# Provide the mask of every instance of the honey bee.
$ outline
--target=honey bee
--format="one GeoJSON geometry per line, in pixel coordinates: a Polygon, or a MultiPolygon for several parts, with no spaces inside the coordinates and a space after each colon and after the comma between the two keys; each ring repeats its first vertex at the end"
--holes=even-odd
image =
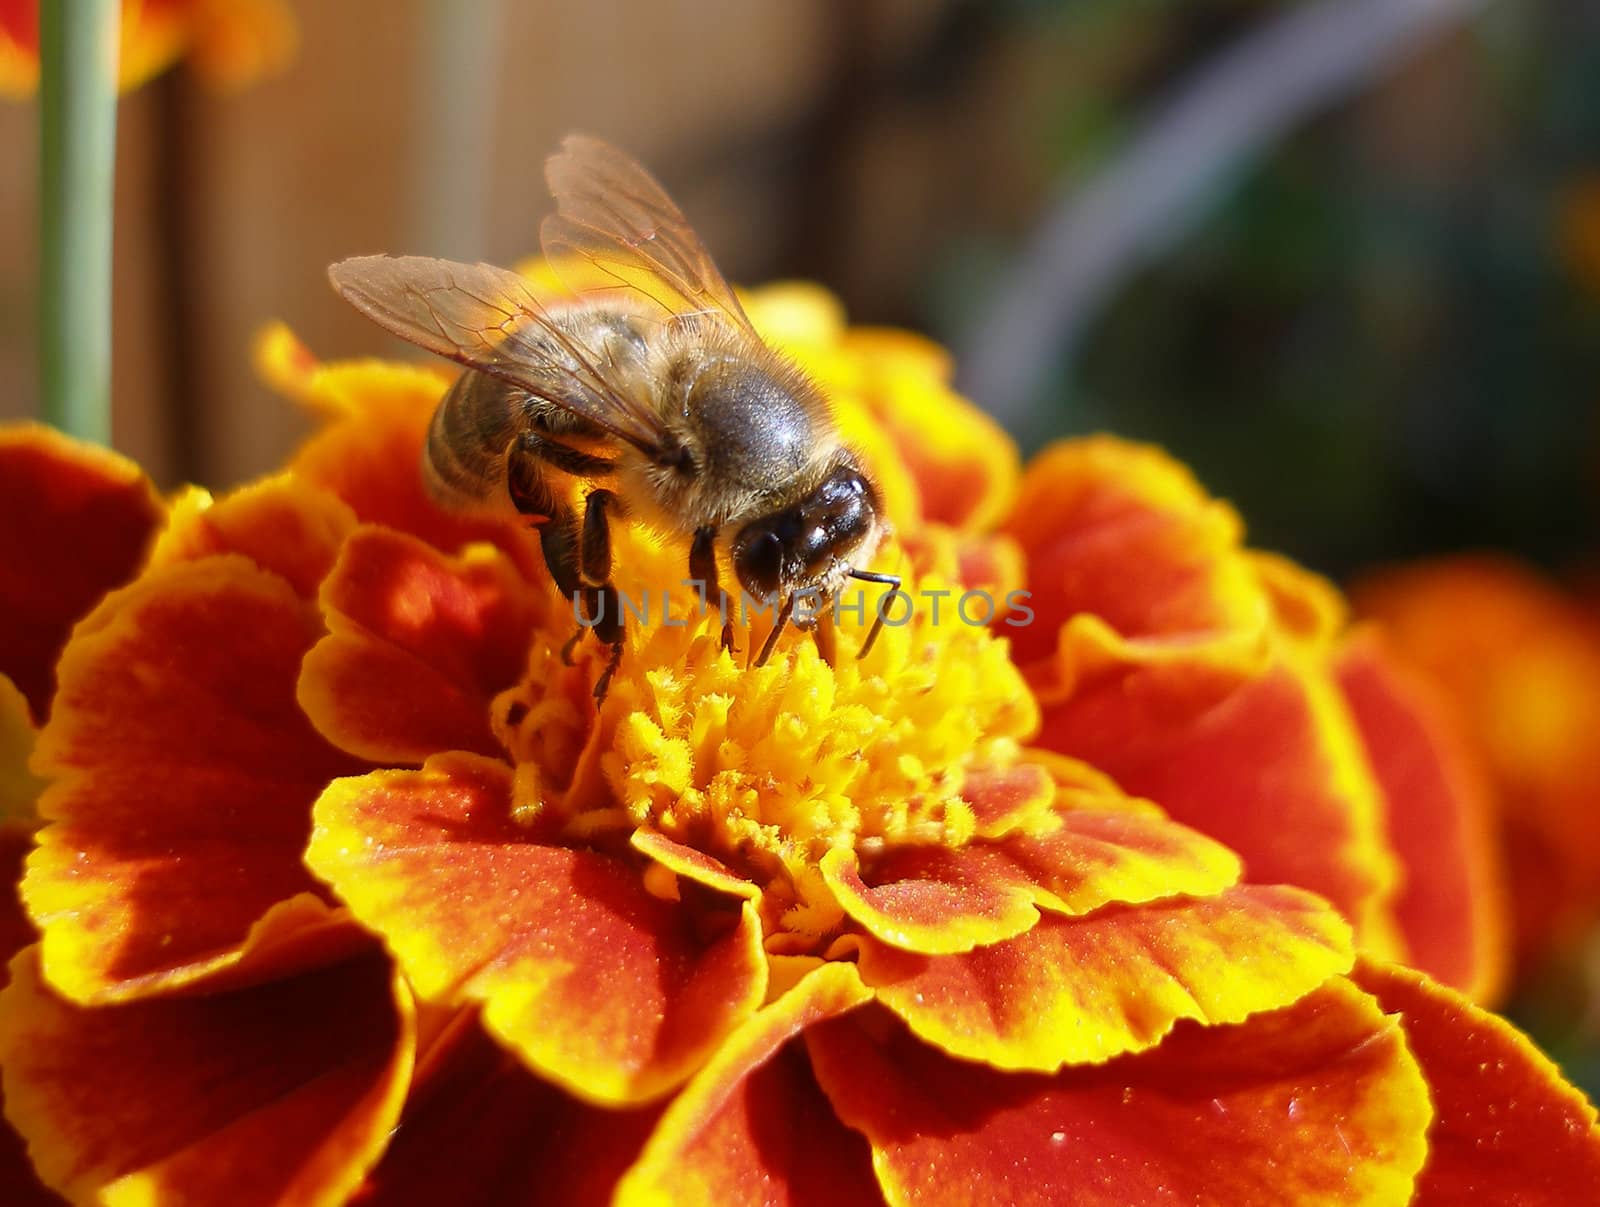
{"type": "MultiPolygon", "coordinates": [[[[775,621],[755,663],[765,663],[786,623],[816,629],[820,649],[832,657],[826,612],[796,611],[796,599],[831,599],[848,578],[899,586],[899,577],[861,569],[887,535],[880,490],[854,453],[842,443],[820,388],[762,340],[691,226],[654,178],[631,157],[596,138],[571,134],[546,162],[545,176],[558,208],[541,225],[541,247],[552,265],[581,264],[603,285],[578,289],[572,302],[541,304],[521,275],[493,266],[411,256],[363,256],[335,263],[328,271],[335,290],[370,319],[400,338],[467,366],[434,412],[421,469],[432,494],[444,505],[468,510],[506,499],[538,528],[543,558],[558,589],[574,602],[580,625],[565,654],[590,627],[611,652],[594,692],[602,700],[623,651],[622,608],[613,580],[610,520],[631,511],[667,534],[688,538],[688,575],[721,609],[723,645],[734,648],[727,596],[717,580],[720,547],[745,592],[776,607],[775,621]],[[575,479],[587,486],[580,510],[566,485],[575,479]]],[[[864,657],[882,626],[881,610],[860,650],[864,657]]]]}

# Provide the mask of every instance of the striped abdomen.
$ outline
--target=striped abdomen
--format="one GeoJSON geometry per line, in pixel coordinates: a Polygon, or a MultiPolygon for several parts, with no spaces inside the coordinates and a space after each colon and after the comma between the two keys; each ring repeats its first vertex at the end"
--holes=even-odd
{"type": "Polygon", "coordinates": [[[480,507],[505,502],[506,455],[513,439],[526,423],[527,392],[491,375],[470,371],[463,373],[444,396],[433,415],[423,453],[422,472],[428,491],[440,504],[454,508],[480,507]]]}

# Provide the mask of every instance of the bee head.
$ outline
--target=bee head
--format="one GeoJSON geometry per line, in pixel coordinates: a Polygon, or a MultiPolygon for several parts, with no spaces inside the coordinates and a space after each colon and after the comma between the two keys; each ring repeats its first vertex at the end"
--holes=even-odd
{"type": "Polygon", "coordinates": [[[838,584],[830,581],[848,570],[852,556],[881,533],[880,501],[877,489],[851,458],[845,460],[831,471],[812,492],[784,508],[748,523],[735,535],[731,551],[734,570],[745,592],[763,599],[777,599],[802,588],[822,585],[830,589],[838,584]]]}

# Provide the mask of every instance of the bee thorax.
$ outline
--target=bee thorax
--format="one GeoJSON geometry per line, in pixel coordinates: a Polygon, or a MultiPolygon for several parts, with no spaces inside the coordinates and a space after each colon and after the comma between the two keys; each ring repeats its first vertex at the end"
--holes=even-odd
{"type": "Polygon", "coordinates": [[[726,487],[760,490],[779,488],[799,476],[806,467],[816,444],[812,409],[782,376],[749,359],[717,358],[704,364],[689,381],[683,404],[686,417],[699,442],[704,460],[702,473],[726,487]]]}

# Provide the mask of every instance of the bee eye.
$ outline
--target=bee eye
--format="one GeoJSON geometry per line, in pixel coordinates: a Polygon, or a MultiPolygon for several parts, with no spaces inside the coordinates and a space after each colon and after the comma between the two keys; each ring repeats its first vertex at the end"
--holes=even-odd
{"type": "Polygon", "coordinates": [[[750,572],[765,583],[770,583],[775,589],[782,574],[783,550],[783,542],[777,534],[769,531],[756,542],[750,552],[749,565],[750,572]]]}
{"type": "Polygon", "coordinates": [[[756,531],[746,531],[737,542],[734,550],[735,570],[742,584],[753,593],[763,596],[775,595],[781,587],[784,556],[784,543],[778,534],[770,528],[764,527],[756,531]]]}

